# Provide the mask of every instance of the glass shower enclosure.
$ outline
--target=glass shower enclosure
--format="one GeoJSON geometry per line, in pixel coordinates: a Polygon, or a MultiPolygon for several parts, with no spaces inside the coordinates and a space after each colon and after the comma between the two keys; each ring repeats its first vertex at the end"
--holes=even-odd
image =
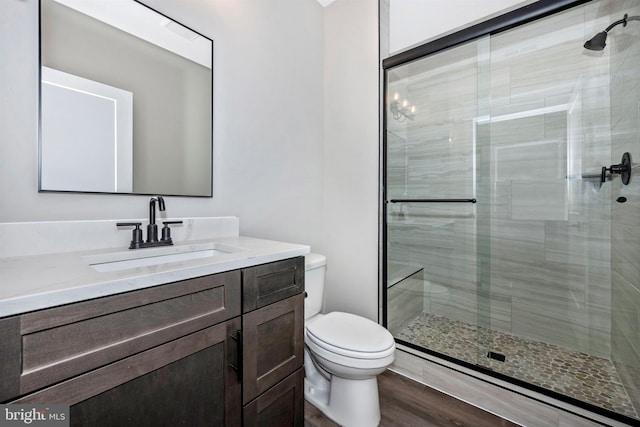
{"type": "Polygon", "coordinates": [[[383,240],[384,323],[400,344],[435,355],[623,421],[640,421],[640,167],[640,20],[611,28],[604,51],[585,50],[584,42],[624,16],[640,16],[640,0],[584,2],[556,2],[564,5],[523,15],[521,10],[425,45],[384,61],[383,240]]]}

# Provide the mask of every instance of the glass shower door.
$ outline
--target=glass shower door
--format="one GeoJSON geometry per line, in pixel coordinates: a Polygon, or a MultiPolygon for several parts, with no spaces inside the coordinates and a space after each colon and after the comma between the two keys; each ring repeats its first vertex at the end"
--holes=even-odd
{"type": "Polygon", "coordinates": [[[640,15],[640,0],[626,2],[594,1],[385,69],[384,207],[383,244],[386,326],[402,344],[452,360],[530,389],[626,420],[640,420],[640,164],[640,24],[609,34],[606,50],[595,53],[582,48],[585,41],[623,15],[640,15]],[[631,176],[629,181],[619,172],[626,167],[631,176]]]}
{"type": "Polygon", "coordinates": [[[486,104],[477,83],[482,77],[482,63],[487,61],[488,39],[482,39],[394,69],[387,74],[386,165],[386,225],[387,327],[398,338],[407,343],[475,364],[479,353],[486,353],[485,349],[479,350],[479,330],[476,326],[484,319],[479,296],[478,222],[476,170],[478,166],[476,122],[486,104]],[[464,342],[457,336],[442,334],[443,330],[457,331],[459,335],[464,334],[464,342]]]}

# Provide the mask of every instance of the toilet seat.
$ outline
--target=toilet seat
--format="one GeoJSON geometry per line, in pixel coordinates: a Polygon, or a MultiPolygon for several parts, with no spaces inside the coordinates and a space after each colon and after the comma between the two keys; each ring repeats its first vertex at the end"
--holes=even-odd
{"type": "Polygon", "coordinates": [[[374,360],[387,358],[395,353],[395,341],[392,335],[383,327],[368,319],[348,313],[338,312],[332,312],[321,317],[308,324],[305,330],[305,334],[310,344],[314,344],[326,352],[349,358],[374,360]]]}

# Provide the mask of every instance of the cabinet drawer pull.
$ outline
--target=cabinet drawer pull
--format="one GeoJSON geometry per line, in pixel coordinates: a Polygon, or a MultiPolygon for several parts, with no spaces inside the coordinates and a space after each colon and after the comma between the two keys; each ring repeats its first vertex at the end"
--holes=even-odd
{"type": "Polygon", "coordinates": [[[243,341],[242,330],[237,330],[235,336],[230,334],[229,338],[235,342],[235,357],[233,356],[229,357],[229,364],[237,373],[239,381],[242,381],[243,354],[243,341]]]}

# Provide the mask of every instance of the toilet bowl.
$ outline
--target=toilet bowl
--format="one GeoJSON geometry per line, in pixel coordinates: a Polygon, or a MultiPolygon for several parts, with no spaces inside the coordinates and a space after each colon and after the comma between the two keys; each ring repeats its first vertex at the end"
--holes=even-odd
{"type": "Polygon", "coordinates": [[[350,313],[338,312],[320,314],[324,288],[324,270],[327,262],[322,255],[312,254],[306,256],[306,266],[305,287],[307,291],[305,302],[305,399],[315,406],[329,418],[345,427],[356,426],[360,427],[377,426],[380,418],[377,378],[395,359],[395,339],[385,328],[370,320],[350,313]]]}

